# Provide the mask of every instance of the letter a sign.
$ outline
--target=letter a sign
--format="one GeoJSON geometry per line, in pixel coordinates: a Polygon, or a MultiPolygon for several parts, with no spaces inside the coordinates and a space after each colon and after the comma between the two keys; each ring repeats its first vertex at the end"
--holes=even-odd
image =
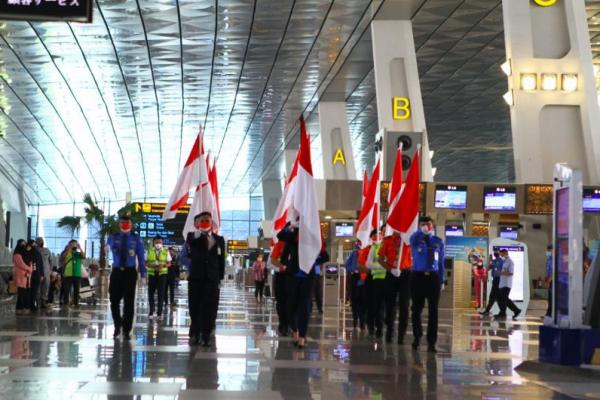
{"type": "Polygon", "coordinates": [[[344,165],[346,165],[346,162],[344,154],[341,148],[338,148],[335,154],[333,161],[333,165],[335,165],[339,162],[340,162],[344,165]]]}

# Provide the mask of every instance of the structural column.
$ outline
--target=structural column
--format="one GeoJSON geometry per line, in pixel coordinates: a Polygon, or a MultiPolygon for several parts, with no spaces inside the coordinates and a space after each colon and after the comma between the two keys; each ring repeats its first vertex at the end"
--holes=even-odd
{"type": "Polygon", "coordinates": [[[282,195],[282,182],[279,180],[263,180],[262,185],[263,194],[264,216],[265,220],[272,220],[276,211],[279,201],[282,195]]]}
{"type": "Polygon", "coordinates": [[[551,183],[555,163],[565,162],[582,171],[584,184],[600,184],[600,119],[584,0],[503,0],[503,6],[507,62],[502,68],[509,77],[509,91],[504,98],[511,106],[511,118],[516,178],[519,183],[551,183]]]}
{"type": "Polygon", "coordinates": [[[323,165],[324,179],[329,180],[335,179],[338,180],[356,179],[356,174],[348,124],[346,113],[346,106],[345,102],[319,102],[319,118],[323,159],[323,165]]]}
{"type": "MultiPolygon", "coordinates": [[[[430,182],[433,178],[426,129],[425,117],[421,93],[416,55],[411,20],[375,20],[371,26],[378,118],[380,130],[403,132],[410,134],[419,133],[411,136],[416,138],[420,137],[422,143],[421,172],[421,180],[430,182]]],[[[384,180],[389,178],[384,171],[384,180]]]]}

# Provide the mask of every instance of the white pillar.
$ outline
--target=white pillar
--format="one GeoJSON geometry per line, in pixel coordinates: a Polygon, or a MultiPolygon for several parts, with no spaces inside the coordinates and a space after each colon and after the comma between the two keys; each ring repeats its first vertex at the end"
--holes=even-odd
{"type": "Polygon", "coordinates": [[[345,102],[320,102],[318,107],[323,159],[323,167],[324,179],[329,180],[333,179],[340,180],[356,180],[356,174],[348,124],[346,113],[346,106],[345,102]]]}
{"type": "Polygon", "coordinates": [[[600,183],[600,119],[584,0],[559,0],[541,3],[550,5],[543,7],[532,1],[503,0],[506,52],[510,65],[509,89],[512,93],[513,103],[511,116],[516,178],[519,183],[551,183],[555,162],[565,162],[582,171],[584,183],[593,184],[600,183]],[[561,87],[563,74],[577,74],[577,88],[573,91],[566,91],[561,87]],[[542,90],[542,74],[557,74],[557,90],[542,90]],[[536,89],[524,90],[525,78],[524,74],[535,74],[536,89]]]}
{"type": "MultiPolygon", "coordinates": [[[[429,155],[429,149],[426,131],[426,125],[419,78],[411,20],[375,20],[371,26],[379,128],[390,131],[411,132],[422,132],[421,181],[432,181],[431,161],[429,155]],[[394,98],[400,98],[408,100],[409,115],[404,109],[397,110],[395,119],[394,115],[394,98]]],[[[396,106],[405,106],[405,103],[399,102],[396,106]]]]}
{"type": "Polygon", "coordinates": [[[263,194],[264,216],[265,220],[272,220],[276,211],[279,201],[282,195],[282,182],[279,180],[263,180],[262,185],[263,194]]]}

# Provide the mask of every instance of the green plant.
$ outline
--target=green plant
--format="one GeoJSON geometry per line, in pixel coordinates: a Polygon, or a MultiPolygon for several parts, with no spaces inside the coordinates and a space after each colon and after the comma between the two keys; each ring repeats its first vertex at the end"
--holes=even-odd
{"type": "Polygon", "coordinates": [[[81,225],[81,217],[71,216],[66,216],[62,218],[57,222],[57,227],[68,230],[70,233],[72,238],[76,235],[74,234],[80,231],[81,225]]]}

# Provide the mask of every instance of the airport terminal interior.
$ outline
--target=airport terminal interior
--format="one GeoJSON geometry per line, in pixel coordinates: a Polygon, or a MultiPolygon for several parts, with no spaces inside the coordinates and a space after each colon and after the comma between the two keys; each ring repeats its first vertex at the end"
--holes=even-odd
{"type": "Polygon", "coordinates": [[[600,0],[0,0],[0,400],[63,399],[216,399],[312,400],[362,399],[600,399],[600,157],[600,0]]]}

